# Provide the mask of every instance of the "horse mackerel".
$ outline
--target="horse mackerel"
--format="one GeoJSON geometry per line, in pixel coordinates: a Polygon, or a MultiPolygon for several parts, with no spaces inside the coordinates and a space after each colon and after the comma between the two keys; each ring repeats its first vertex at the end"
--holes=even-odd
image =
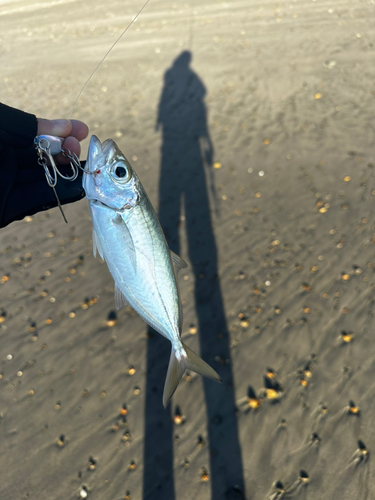
{"type": "Polygon", "coordinates": [[[155,211],[137,175],[114,141],[109,139],[101,143],[97,137],[93,135],[90,142],[83,184],[90,207],[93,224],[93,251],[95,256],[97,250],[106,263],[115,282],[115,305],[118,310],[122,305],[129,304],[145,322],[170,341],[172,345],[171,353],[163,395],[163,405],[167,406],[186,369],[189,369],[217,381],[222,382],[217,372],[181,341],[182,319],[182,310],[177,281],[177,272],[188,265],[182,259],[170,250],[155,211]]]}

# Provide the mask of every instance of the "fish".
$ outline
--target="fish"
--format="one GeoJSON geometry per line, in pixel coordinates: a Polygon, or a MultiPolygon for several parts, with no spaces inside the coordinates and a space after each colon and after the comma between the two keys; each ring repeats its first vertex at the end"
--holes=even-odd
{"type": "Polygon", "coordinates": [[[83,186],[89,203],[93,227],[93,252],[95,257],[97,252],[106,263],[115,283],[115,305],[117,309],[128,303],[147,324],[171,342],[171,353],[163,393],[163,406],[167,407],[186,369],[190,370],[219,382],[221,378],[215,370],[188,347],[181,339],[183,316],[177,277],[179,270],[187,267],[186,262],[170,250],[156,213],[135,171],[113,140],[109,138],[102,143],[94,134],[90,140],[85,170],[83,176],[83,186]]]}

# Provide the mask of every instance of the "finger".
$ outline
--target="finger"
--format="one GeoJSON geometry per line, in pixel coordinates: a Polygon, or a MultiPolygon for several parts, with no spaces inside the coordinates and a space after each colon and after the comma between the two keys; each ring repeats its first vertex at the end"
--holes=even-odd
{"type": "Polygon", "coordinates": [[[83,122],[79,120],[70,120],[62,119],[50,120],[38,118],[38,135],[44,134],[57,136],[65,138],[69,136],[75,137],[79,141],[84,140],[88,135],[89,130],[87,125],[83,122]]]}
{"type": "MultiPolygon", "coordinates": [[[[81,148],[79,142],[87,137],[89,130],[86,124],[79,120],[68,120],[64,119],[50,120],[38,118],[38,135],[44,134],[45,135],[52,135],[64,138],[63,149],[69,149],[69,151],[75,154],[79,157],[80,156],[81,148]]],[[[56,163],[63,165],[68,165],[70,162],[69,158],[65,158],[62,154],[56,155],[56,163]]]]}
{"type": "Polygon", "coordinates": [[[69,136],[72,129],[72,124],[70,120],[62,119],[52,120],[37,118],[38,124],[37,135],[52,135],[65,138],[69,136]]]}
{"type": "MultiPolygon", "coordinates": [[[[78,157],[80,156],[81,148],[79,141],[74,137],[70,136],[65,139],[65,140],[62,146],[63,149],[68,149],[71,153],[75,153],[78,157]]],[[[70,163],[70,162],[69,158],[65,158],[62,154],[60,154],[54,157],[57,164],[66,165],[70,163]]]]}
{"type": "MultiPolygon", "coordinates": [[[[68,149],[79,157],[81,150],[79,142],[87,137],[89,130],[87,126],[84,122],[77,120],[71,120],[60,119],[56,120],[38,119],[38,135],[42,134],[49,135],[54,135],[59,137],[66,138],[63,144],[63,149],[68,149]]],[[[59,164],[65,165],[69,164],[70,160],[61,154],[56,156],[56,162],[59,164]]]]}
{"type": "Polygon", "coordinates": [[[88,126],[83,122],[78,120],[71,120],[72,129],[69,135],[75,137],[78,141],[82,141],[83,140],[88,136],[89,130],[88,126]]]}

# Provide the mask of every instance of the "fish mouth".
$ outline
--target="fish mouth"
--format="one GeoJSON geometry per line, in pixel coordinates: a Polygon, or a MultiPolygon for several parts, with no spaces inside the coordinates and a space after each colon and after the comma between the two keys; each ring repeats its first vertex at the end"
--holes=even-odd
{"type": "Polygon", "coordinates": [[[123,156],[116,143],[111,139],[106,139],[102,144],[96,135],[92,135],[90,140],[87,157],[88,169],[92,174],[101,167],[95,167],[95,166],[102,156],[104,163],[108,163],[117,155],[121,157],[123,156]]]}
{"type": "Polygon", "coordinates": [[[122,159],[127,161],[125,157],[115,142],[111,139],[106,139],[102,144],[96,135],[92,135],[90,141],[88,151],[86,164],[88,168],[89,173],[93,174],[103,166],[103,164],[109,164],[117,159],[122,159]]]}
{"type": "Polygon", "coordinates": [[[93,199],[91,195],[94,190],[94,179],[93,175],[98,169],[100,158],[102,154],[102,146],[100,140],[94,135],[92,135],[90,141],[88,150],[86,163],[83,175],[83,179],[82,181],[85,192],[88,199],[93,199]]]}
{"type": "Polygon", "coordinates": [[[87,158],[88,168],[89,172],[92,174],[100,168],[97,164],[101,157],[105,160],[109,155],[107,154],[111,152],[111,148],[115,151],[116,147],[115,143],[110,139],[108,139],[102,143],[100,141],[97,136],[93,135],[92,134],[89,145],[87,158]]]}
{"type": "Polygon", "coordinates": [[[95,170],[95,163],[94,161],[96,158],[102,151],[101,143],[99,139],[94,135],[92,135],[90,140],[87,157],[86,166],[88,167],[88,171],[92,174],[95,170]]]}

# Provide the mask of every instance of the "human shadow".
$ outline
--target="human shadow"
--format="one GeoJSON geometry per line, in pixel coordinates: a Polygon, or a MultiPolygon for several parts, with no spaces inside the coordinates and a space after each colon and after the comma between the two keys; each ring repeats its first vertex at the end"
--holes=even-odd
{"type": "MultiPolygon", "coordinates": [[[[197,314],[201,357],[218,371],[223,381],[222,385],[204,378],[204,384],[210,452],[210,479],[212,500],[228,500],[245,498],[243,470],[235,407],[233,376],[230,361],[229,336],[225,316],[217,266],[217,251],[212,227],[205,169],[205,164],[212,169],[213,149],[208,129],[204,99],[206,92],[205,86],[190,66],[192,54],[184,50],[165,73],[164,84],[159,104],[157,127],[162,129],[161,168],[159,187],[159,218],[171,250],[180,254],[179,230],[183,205],[188,243],[188,251],[195,279],[195,301],[197,314]],[[217,364],[217,355],[222,362],[222,366],[217,364]]],[[[170,343],[150,328],[147,355],[143,500],[174,500],[173,459],[173,427],[170,409],[164,410],[162,403],[163,388],[170,352],[170,343]]]]}

